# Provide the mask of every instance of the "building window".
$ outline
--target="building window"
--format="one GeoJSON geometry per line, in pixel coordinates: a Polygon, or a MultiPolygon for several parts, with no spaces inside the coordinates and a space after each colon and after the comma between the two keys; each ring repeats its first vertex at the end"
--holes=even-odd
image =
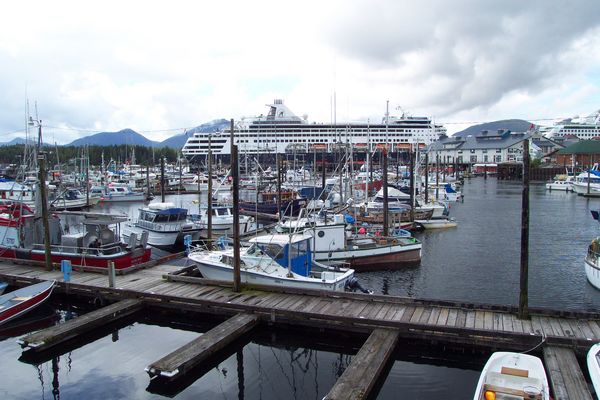
{"type": "Polygon", "coordinates": [[[472,148],[470,151],[471,154],[474,154],[475,152],[474,148],[473,150],[472,148]]]}
{"type": "Polygon", "coordinates": [[[475,163],[477,162],[477,157],[476,155],[472,155],[471,157],[470,155],[470,162],[475,163]]]}
{"type": "Polygon", "coordinates": [[[483,161],[487,163],[488,161],[488,155],[484,155],[484,157],[483,161]]]}

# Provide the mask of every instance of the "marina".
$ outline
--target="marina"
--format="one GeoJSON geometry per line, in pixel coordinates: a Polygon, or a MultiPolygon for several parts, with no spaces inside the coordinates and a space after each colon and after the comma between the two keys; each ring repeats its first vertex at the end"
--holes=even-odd
{"type": "MultiPolygon", "coordinates": [[[[543,227],[562,222],[557,213],[552,224],[544,224],[546,213],[553,214],[558,208],[571,210],[566,218],[589,228],[582,230],[574,225],[572,229],[585,239],[577,245],[571,243],[573,251],[558,257],[540,258],[541,254],[548,255],[544,232],[532,231],[531,287],[530,291],[532,320],[523,322],[515,317],[518,291],[509,275],[518,273],[518,256],[511,256],[507,246],[496,258],[479,259],[477,264],[467,262],[476,251],[501,241],[518,225],[517,214],[520,184],[490,179],[476,178],[464,185],[465,203],[453,204],[451,214],[462,222],[468,214],[475,215],[480,223],[491,201],[498,213],[505,216],[505,224],[498,228],[488,244],[483,236],[468,248],[452,243],[454,237],[458,242],[483,228],[479,223],[462,223],[453,231],[426,231],[418,236],[424,245],[422,265],[399,271],[364,272],[358,275],[364,285],[374,290],[374,295],[340,293],[335,295],[299,293],[284,288],[277,292],[262,292],[259,288],[238,294],[225,287],[177,271],[189,271],[191,266],[182,259],[178,262],[168,261],[140,271],[116,277],[115,289],[110,289],[107,275],[73,272],[71,284],[58,283],[57,290],[63,294],[68,285],[69,295],[97,303],[107,304],[125,297],[141,300],[145,307],[164,308],[169,312],[207,314],[218,320],[244,312],[259,316],[258,336],[265,325],[286,335],[290,326],[301,326],[304,330],[325,329],[322,333],[344,331],[358,336],[349,337],[353,353],[361,348],[369,333],[384,328],[399,331],[398,346],[413,341],[421,346],[446,344],[443,359],[464,359],[465,355],[479,366],[447,370],[444,380],[455,374],[470,376],[466,389],[455,398],[471,398],[489,349],[521,351],[540,345],[545,348],[555,346],[571,349],[574,359],[581,358],[599,337],[596,289],[587,283],[580,262],[598,223],[589,217],[590,200],[565,192],[546,192],[544,185],[533,185],[532,219],[543,227]],[[460,267],[469,268],[472,279],[497,283],[495,292],[484,285],[449,278],[458,273],[460,267]],[[555,273],[564,275],[560,280],[569,286],[543,285],[555,273]],[[441,264],[447,251],[453,251],[456,262],[441,264]],[[569,269],[560,268],[570,260],[576,260],[569,269]]],[[[384,377],[357,380],[367,387],[377,381],[374,386],[379,398],[392,398],[390,388],[399,384],[409,392],[420,387],[410,380],[403,383],[394,366],[405,365],[397,350],[391,353],[391,368],[383,372],[384,377]]],[[[46,277],[61,280],[60,271],[46,272],[39,268],[2,264],[0,276],[10,282],[22,284],[46,277]]],[[[149,385],[159,392],[189,393],[207,390],[206,380],[198,378],[190,383],[176,382],[163,387],[152,380],[149,385]]],[[[174,333],[179,344],[155,353],[135,368],[143,369],[195,338],[188,333],[174,333]]],[[[338,374],[329,376],[312,397],[323,397],[335,388],[334,395],[344,380],[338,374]]],[[[235,351],[219,362],[236,364],[239,371],[240,354],[261,345],[248,341],[241,352],[235,351]]],[[[581,381],[566,382],[564,391],[581,389],[581,381]]],[[[425,354],[420,350],[408,358],[414,361],[425,354]]],[[[344,369],[353,370],[351,356],[344,369]]],[[[441,393],[433,390],[427,398],[434,398],[441,393]]],[[[143,391],[143,374],[137,378],[143,391]]],[[[237,383],[227,390],[238,392],[237,383]]],[[[419,379],[432,379],[428,372],[419,379]]],[[[205,379],[222,379],[210,374],[205,379]]],[[[563,229],[568,236],[569,230],[565,222],[563,229]]],[[[313,375],[310,368],[302,376],[313,375]]],[[[549,364],[537,346],[538,354],[549,364]]],[[[130,214],[134,216],[137,210],[131,207],[130,214]]],[[[440,390],[448,390],[447,385],[440,385],[440,390]]]]}

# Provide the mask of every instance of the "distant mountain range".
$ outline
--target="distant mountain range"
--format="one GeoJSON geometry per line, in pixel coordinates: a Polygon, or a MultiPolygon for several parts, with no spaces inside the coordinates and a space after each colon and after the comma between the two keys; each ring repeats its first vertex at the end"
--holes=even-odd
{"type": "MultiPolygon", "coordinates": [[[[181,149],[189,137],[198,132],[206,133],[210,133],[228,129],[230,122],[224,119],[218,119],[195,127],[182,134],[175,135],[163,141],[153,141],[138,133],[131,129],[124,129],[117,132],[101,132],[77,139],[65,146],[103,145],[123,145],[121,144],[155,147],[169,147],[177,149],[181,149]]],[[[514,132],[523,132],[528,130],[532,124],[528,121],[517,119],[508,119],[475,125],[454,134],[453,137],[461,137],[477,134],[484,130],[493,131],[504,129],[514,132]]],[[[7,146],[26,143],[24,138],[16,138],[8,142],[0,142],[0,146],[7,146]]]]}
{"type": "Polygon", "coordinates": [[[525,132],[531,127],[532,123],[528,121],[519,119],[510,119],[506,120],[501,120],[482,124],[474,125],[462,131],[455,133],[452,137],[466,137],[470,135],[475,135],[480,133],[485,130],[489,131],[508,130],[515,132],[525,132]]]}

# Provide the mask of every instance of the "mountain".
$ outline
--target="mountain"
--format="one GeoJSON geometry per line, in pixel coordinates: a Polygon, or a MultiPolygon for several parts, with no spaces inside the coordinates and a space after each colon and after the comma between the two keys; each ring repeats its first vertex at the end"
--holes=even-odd
{"type": "Polygon", "coordinates": [[[169,138],[159,143],[157,146],[162,147],[164,146],[179,149],[183,147],[189,137],[190,137],[195,133],[212,133],[220,131],[229,128],[230,121],[223,119],[219,119],[206,123],[202,124],[193,128],[189,130],[184,134],[180,134],[169,138]]]}
{"type": "Polygon", "coordinates": [[[489,131],[508,130],[512,132],[525,132],[531,127],[532,123],[525,120],[517,119],[511,119],[507,120],[502,120],[485,123],[472,126],[462,131],[455,133],[452,137],[465,137],[471,135],[475,135],[480,133],[485,130],[489,131]]]}
{"type": "Polygon", "coordinates": [[[9,146],[14,145],[25,144],[26,142],[25,138],[15,138],[8,142],[0,142],[0,146],[9,146]]]}
{"type": "Polygon", "coordinates": [[[148,139],[142,135],[130,129],[124,129],[117,132],[102,132],[81,138],[66,145],[69,146],[100,145],[104,146],[125,144],[129,145],[156,146],[159,144],[158,143],[148,139]]]}

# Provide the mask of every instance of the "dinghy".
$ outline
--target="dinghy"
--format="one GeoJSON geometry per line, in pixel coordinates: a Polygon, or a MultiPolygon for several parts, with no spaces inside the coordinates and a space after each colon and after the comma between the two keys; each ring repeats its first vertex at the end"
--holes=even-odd
{"type": "Polygon", "coordinates": [[[550,400],[550,395],[548,382],[542,361],[537,357],[525,354],[509,352],[494,352],[484,367],[476,388],[474,400],[550,400]]]}
{"type": "Polygon", "coordinates": [[[55,283],[54,279],[53,281],[47,281],[29,286],[4,294],[0,298],[0,324],[5,323],[33,309],[41,304],[50,297],[55,283]]]}

